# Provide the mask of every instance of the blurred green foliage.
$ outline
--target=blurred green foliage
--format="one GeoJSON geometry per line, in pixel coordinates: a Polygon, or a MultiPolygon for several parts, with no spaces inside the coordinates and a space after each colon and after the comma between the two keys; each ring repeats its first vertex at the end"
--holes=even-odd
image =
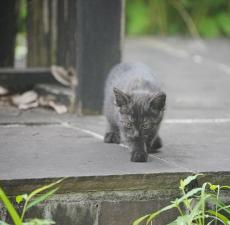
{"type": "MultiPolygon", "coordinates": [[[[145,35],[149,34],[164,35],[190,35],[194,37],[200,36],[205,38],[209,38],[221,36],[230,36],[230,0],[126,0],[126,33],[129,35],[145,35]]],[[[18,29],[20,33],[26,31],[27,4],[27,0],[20,0],[20,9],[19,14],[18,29]]]]}
{"type": "Polygon", "coordinates": [[[25,0],[19,0],[19,10],[18,25],[18,31],[21,33],[25,33],[26,31],[26,25],[27,9],[27,1],[25,0]]]}
{"type": "Polygon", "coordinates": [[[230,36],[230,0],[126,0],[126,33],[129,35],[143,35],[147,34],[168,35],[174,35],[178,34],[183,35],[190,35],[193,37],[200,37],[208,38],[222,36],[230,36]]]}

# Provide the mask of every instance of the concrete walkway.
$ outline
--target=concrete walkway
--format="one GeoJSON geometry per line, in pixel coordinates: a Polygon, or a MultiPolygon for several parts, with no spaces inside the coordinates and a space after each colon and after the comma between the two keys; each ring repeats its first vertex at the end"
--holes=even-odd
{"type": "Polygon", "coordinates": [[[19,113],[18,109],[0,106],[0,180],[5,180],[70,176],[77,177],[94,176],[148,174],[171,173],[204,172],[230,172],[230,88],[230,40],[221,40],[202,42],[179,39],[156,39],[145,38],[126,40],[124,54],[124,61],[141,61],[151,66],[163,82],[168,96],[168,104],[166,117],[161,130],[164,146],[159,153],[152,155],[147,163],[131,163],[129,150],[121,146],[112,144],[104,144],[102,140],[105,128],[105,117],[97,116],[78,118],[72,115],[59,116],[50,111],[39,109],[19,113]]]}

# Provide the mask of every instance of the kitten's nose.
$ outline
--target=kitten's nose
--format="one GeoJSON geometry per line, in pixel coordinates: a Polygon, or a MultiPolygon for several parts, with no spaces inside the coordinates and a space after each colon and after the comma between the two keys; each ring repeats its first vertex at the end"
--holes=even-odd
{"type": "Polygon", "coordinates": [[[140,132],[137,130],[134,131],[134,136],[135,138],[139,138],[140,136],[140,132]]]}

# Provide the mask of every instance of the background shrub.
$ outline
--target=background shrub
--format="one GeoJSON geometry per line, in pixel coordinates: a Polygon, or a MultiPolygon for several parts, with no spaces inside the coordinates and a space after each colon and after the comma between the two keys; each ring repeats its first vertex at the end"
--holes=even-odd
{"type": "Polygon", "coordinates": [[[222,36],[230,36],[230,0],[126,0],[126,33],[129,35],[144,35],[148,34],[165,35],[189,35],[195,37],[199,36],[207,38],[222,36]]]}

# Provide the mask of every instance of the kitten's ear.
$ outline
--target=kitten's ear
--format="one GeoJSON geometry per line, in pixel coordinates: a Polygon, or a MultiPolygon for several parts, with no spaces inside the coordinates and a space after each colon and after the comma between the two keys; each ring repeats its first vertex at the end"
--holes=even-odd
{"type": "Polygon", "coordinates": [[[157,109],[161,110],[164,109],[166,100],[166,94],[164,92],[160,92],[156,94],[151,97],[150,102],[150,107],[153,109],[157,109]]]}
{"type": "Polygon", "coordinates": [[[115,96],[116,104],[116,105],[120,107],[128,104],[130,100],[130,96],[118,89],[114,87],[113,90],[115,96]]]}

